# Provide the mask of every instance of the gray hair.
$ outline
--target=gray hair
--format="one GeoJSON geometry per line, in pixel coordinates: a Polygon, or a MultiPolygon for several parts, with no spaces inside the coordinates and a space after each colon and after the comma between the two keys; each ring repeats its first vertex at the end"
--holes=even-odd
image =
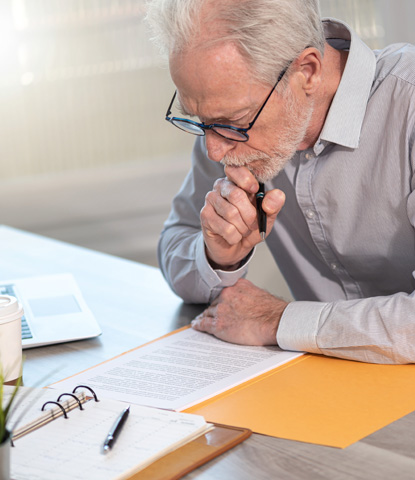
{"type": "Polygon", "coordinates": [[[182,0],[147,0],[147,21],[153,32],[153,40],[165,56],[188,49],[208,47],[216,43],[234,42],[252,69],[253,77],[258,81],[273,84],[281,71],[307,47],[316,47],[323,55],[325,42],[319,7],[319,0],[212,0],[182,0]],[[201,42],[200,32],[204,32],[201,42]]]}

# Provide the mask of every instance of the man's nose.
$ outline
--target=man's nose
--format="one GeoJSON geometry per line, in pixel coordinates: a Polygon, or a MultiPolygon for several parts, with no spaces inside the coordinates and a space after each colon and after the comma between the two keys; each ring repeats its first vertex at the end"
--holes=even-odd
{"type": "Polygon", "coordinates": [[[220,136],[214,132],[207,130],[205,136],[207,152],[210,159],[216,162],[220,162],[225,155],[230,151],[236,147],[236,142],[225,138],[220,136]]]}

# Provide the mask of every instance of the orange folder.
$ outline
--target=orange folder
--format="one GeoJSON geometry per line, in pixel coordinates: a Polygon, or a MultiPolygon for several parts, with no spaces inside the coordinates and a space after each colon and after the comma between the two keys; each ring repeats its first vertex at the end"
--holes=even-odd
{"type": "MultiPolygon", "coordinates": [[[[237,386],[183,411],[203,415],[206,421],[249,429],[256,433],[288,439],[340,448],[344,448],[415,410],[415,365],[383,365],[363,363],[310,354],[306,354],[270,371],[237,386]]],[[[136,348],[140,348],[190,327],[186,326],[136,348]]],[[[112,362],[112,358],[102,363],[112,362]]],[[[115,359],[129,352],[124,352],[115,359]]]]}
{"type": "Polygon", "coordinates": [[[202,403],[184,411],[201,415],[208,421],[249,428],[254,432],[294,440],[344,448],[390,423],[415,410],[415,365],[377,365],[337,359],[316,355],[306,355],[202,403]]]}

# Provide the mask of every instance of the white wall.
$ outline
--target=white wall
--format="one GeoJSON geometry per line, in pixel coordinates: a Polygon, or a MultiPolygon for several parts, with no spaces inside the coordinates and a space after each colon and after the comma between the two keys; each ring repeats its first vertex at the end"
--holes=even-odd
{"type": "MultiPolygon", "coordinates": [[[[162,157],[167,153],[189,152],[193,139],[176,131],[164,121],[164,114],[174,89],[166,69],[161,66],[159,57],[148,40],[148,33],[143,23],[145,0],[0,0],[0,179],[47,172],[139,161],[143,159],[162,157]]],[[[322,15],[342,18],[352,25],[374,49],[398,40],[415,42],[415,30],[412,24],[415,17],[415,0],[321,0],[322,15]]]]}

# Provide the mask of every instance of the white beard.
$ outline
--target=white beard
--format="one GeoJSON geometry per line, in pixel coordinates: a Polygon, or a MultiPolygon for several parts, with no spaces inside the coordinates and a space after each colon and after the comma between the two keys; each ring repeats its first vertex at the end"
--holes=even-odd
{"type": "Polygon", "coordinates": [[[292,93],[290,87],[283,93],[284,103],[284,108],[288,115],[289,120],[283,125],[278,135],[278,144],[271,148],[270,154],[263,152],[248,154],[236,157],[231,154],[225,155],[221,161],[222,165],[235,166],[245,166],[253,173],[257,180],[263,183],[275,177],[282,171],[286,164],[294,155],[303,141],[310,123],[314,107],[312,102],[305,108],[298,102],[292,93]]]}

